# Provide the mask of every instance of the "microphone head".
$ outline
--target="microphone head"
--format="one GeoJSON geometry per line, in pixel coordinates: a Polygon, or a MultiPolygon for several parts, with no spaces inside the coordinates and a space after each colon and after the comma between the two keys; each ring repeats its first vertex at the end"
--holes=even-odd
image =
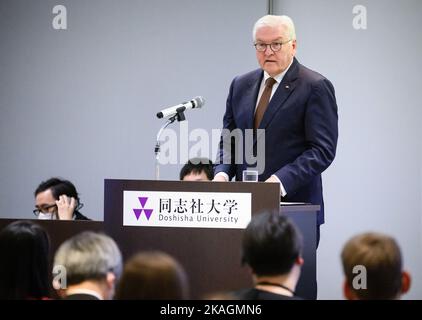
{"type": "Polygon", "coordinates": [[[182,112],[186,110],[187,109],[200,108],[205,104],[205,100],[202,96],[198,96],[189,101],[184,102],[181,104],[163,110],[157,113],[156,115],[159,119],[173,115],[178,112],[182,112]]]}
{"type": "Polygon", "coordinates": [[[193,108],[200,108],[205,104],[205,100],[202,96],[198,96],[196,97],[192,100],[192,101],[195,107],[193,108]]]}

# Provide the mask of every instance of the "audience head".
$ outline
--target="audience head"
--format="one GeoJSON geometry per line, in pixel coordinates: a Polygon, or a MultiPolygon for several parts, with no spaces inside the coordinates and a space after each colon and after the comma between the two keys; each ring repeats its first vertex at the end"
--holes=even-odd
{"type": "Polygon", "coordinates": [[[344,290],[344,294],[346,298],[351,300],[356,299],[362,300],[383,299],[396,299],[409,290],[410,286],[410,275],[402,269],[402,258],[400,248],[393,238],[383,234],[370,232],[357,235],[352,238],[345,244],[341,255],[345,277],[344,290]]]}
{"type": "Polygon", "coordinates": [[[18,221],[10,224],[0,231],[0,254],[2,258],[0,265],[0,300],[5,299],[40,299],[49,295],[49,254],[50,246],[48,234],[43,228],[33,222],[23,221],[18,221]]]}
{"type": "Polygon", "coordinates": [[[125,265],[122,277],[119,283],[116,295],[116,299],[125,300],[179,300],[188,298],[188,282],[186,274],[182,266],[176,260],[166,253],[157,251],[139,253],[132,257],[125,265]]]}
{"type": "Polygon", "coordinates": [[[66,271],[67,290],[64,290],[64,295],[68,294],[69,289],[80,288],[88,288],[96,290],[104,299],[110,299],[114,296],[115,284],[121,274],[122,264],[122,258],[120,250],[114,240],[105,234],[96,233],[89,231],[85,231],[67,240],[60,246],[55,255],[54,266],[63,266],[66,271]]]}
{"type": "Polygon", "coordinates": [[[180,172],[180,180],[187,181],[211,181],[214,177],[214,170],[212,161],[206,158],[192,158],[184,165],[180,172]]]}
{"type": "Polygon", "coordinates": [[[78,193],[74,185],[70,181],[57,178],[51,178],[46,181],[42,182],[36,189],[34,193],[35,199],[35,207],[34,214],[38,216],[39,219],[71,219],[77,213],[74,213],[84,205],[80,203],[80,201],[78,193]],[[65,210],[61,212],[68,212],[69,217],[63,213],[61,218],[59,215],[58,203],[62,201],[60,209],[63,207],[65,210]]]}
{"type": "Polygon", "coordinates": [[[242,262],[248,264],[252,270],[253,274],[258,277],[266,276],[288,275],[296,265],[299,268],[304,263],[301,257],[302,247],[302,239],[299,232],[286,216],[275,213],[264,212],[264,213],[255,215],[244,232],[242,246],[242,262]]]}

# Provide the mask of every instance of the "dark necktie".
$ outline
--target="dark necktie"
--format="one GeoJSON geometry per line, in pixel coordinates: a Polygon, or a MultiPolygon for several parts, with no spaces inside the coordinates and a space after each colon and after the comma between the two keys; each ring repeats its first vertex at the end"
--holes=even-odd
{"type": "Polygon", "coordinates": [[[254,129],[258,128],[261,121],[269,103],[271,95],[273,85],[276,83],[276,79],[269,77],[265,82],[265,87],[260,99],[255,113],[254,122],[254,129]]]}

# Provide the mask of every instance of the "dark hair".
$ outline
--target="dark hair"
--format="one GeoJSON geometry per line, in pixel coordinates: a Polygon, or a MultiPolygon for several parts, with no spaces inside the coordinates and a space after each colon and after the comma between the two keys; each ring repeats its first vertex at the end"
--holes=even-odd
{"type": "Polygon", "coordinates": [[[184,177],[192,173],[199,174],[201,174],[201,172],[204,172],[209,180],[212,180],[214,177],[214,169],[213,164],[211,160],[207,158],[192,158],[183,166],[180,172],[180,180],[183,180],[184,177]]]}
{"type": "Polygon", "coordinates": [[[188,283],[186,274],[182,266],[172,257],[164,252],[156,251],[140,253],[134,256],[126,263],[123,273],[116,291],[116,299],[121,300],[132,299],[141,300],[179,300],[188,298],[188,283]]]}
{"type": "Polygon", "coordinates": [[[57,200],[59,199],[60,195],[65,195],[69,197],[72,197],[76,199],[78,204],[80,203],[79,195],[74,185],[70,181],[61,179],[54,177],[40,183],[40,184],[35,191],[34,194],[35,197],[40,193],[50,189],[54,198],[57,200]]]}
{"type": "Polygon", "coordinates": [[[40,226],[32,222],[26,221],[17,221],[6,226],[0,233],[0,254],[2,258],[0,265],[0,299],[38,299],[49,296],[49,258],[50,242],[47,232],[40,226]]]}
{"type": "Polygon", "coordinates": [[[242,262],[248,264],[252,269],[254,274],[259,276],[282,275],[288,273],[292,268],[296,259],[300,256],[302,249],[302,238],[299,232],[286,216],[276,213],[265,212],[265,213],[255,215],[244,232],[242,246],[242,262]]]}
{"type": "Polygon", "coordinates": [[[366,299],[395,299],[401,290],[402,282],[402,260],[400,248],[397,243],[393,238],[383,234],[370,232],[357,235],[350,239],[345,245],[341,254],[343,269],[348,285],[360,299],[368,300],[366,299]],[[355,266],[364,266],[366,270],[367,286],[366,290],[353,290],[353,280],[356,275],[353,271],[355,266]]]}

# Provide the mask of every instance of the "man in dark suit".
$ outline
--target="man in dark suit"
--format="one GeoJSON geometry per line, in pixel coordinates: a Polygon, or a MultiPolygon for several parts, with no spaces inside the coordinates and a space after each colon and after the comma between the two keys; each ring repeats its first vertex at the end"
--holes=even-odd
{"type": "Polygon", "coordinates": [[[73,183],[69,181],[54,177],[40,183],[34,193],[35,199],[35,210],[32,211],[39,219],[48,220],[54,219],[65,220],[91,220],[78,211],[84,206],[80,201],[79,195],[73,183]]]}
{"type": "Polygon", "coordinates": [[[242,237],[242,263],[249,265],[253,277],[254,287],[237,291],[233,293],[236,298],[243,300],[296,300],[300,299],[295,292],[296,286],[300,277],[302,265],[304,261],[301,255],[303,246],[302,236],[296,227],[286,216],[277,213],[265,212],[260,214],[256,214],[248,225],[242,237]]]}
{"type": "Polygon", "coordinates": [[[318,215],[318,226],[324,222],[324,209],[321,174],[331,163],[335,157],[338,133],[338,123],[337,108],[334,89],[330,81],[321,75],[301,65],[295,57],[296,51],[296,38],[294,24],[288,16],[267,16],[261,18],[255,23],[253,34],[257,60],[262,68],[234,78],[227,100],[227,106],[223,121],[224,128],[226,132],[240,131],[244,136],[234,138],[229,135],[222,135],[219,154],[219,164],[216,165],[214,181],[230,181],[234,176],[238,180],[242,180],[242,170],[256,166],[260,181],[279,183],[283,202],[304,202],[320,205],[321,209],[318,215]],[[249,144],[248,135],[253,130],[252,139],[249,144]],[[256,155],[255,163],[247,162],[256,155]],[[234,154],[241,149],[241,156],[234,154]]]}

